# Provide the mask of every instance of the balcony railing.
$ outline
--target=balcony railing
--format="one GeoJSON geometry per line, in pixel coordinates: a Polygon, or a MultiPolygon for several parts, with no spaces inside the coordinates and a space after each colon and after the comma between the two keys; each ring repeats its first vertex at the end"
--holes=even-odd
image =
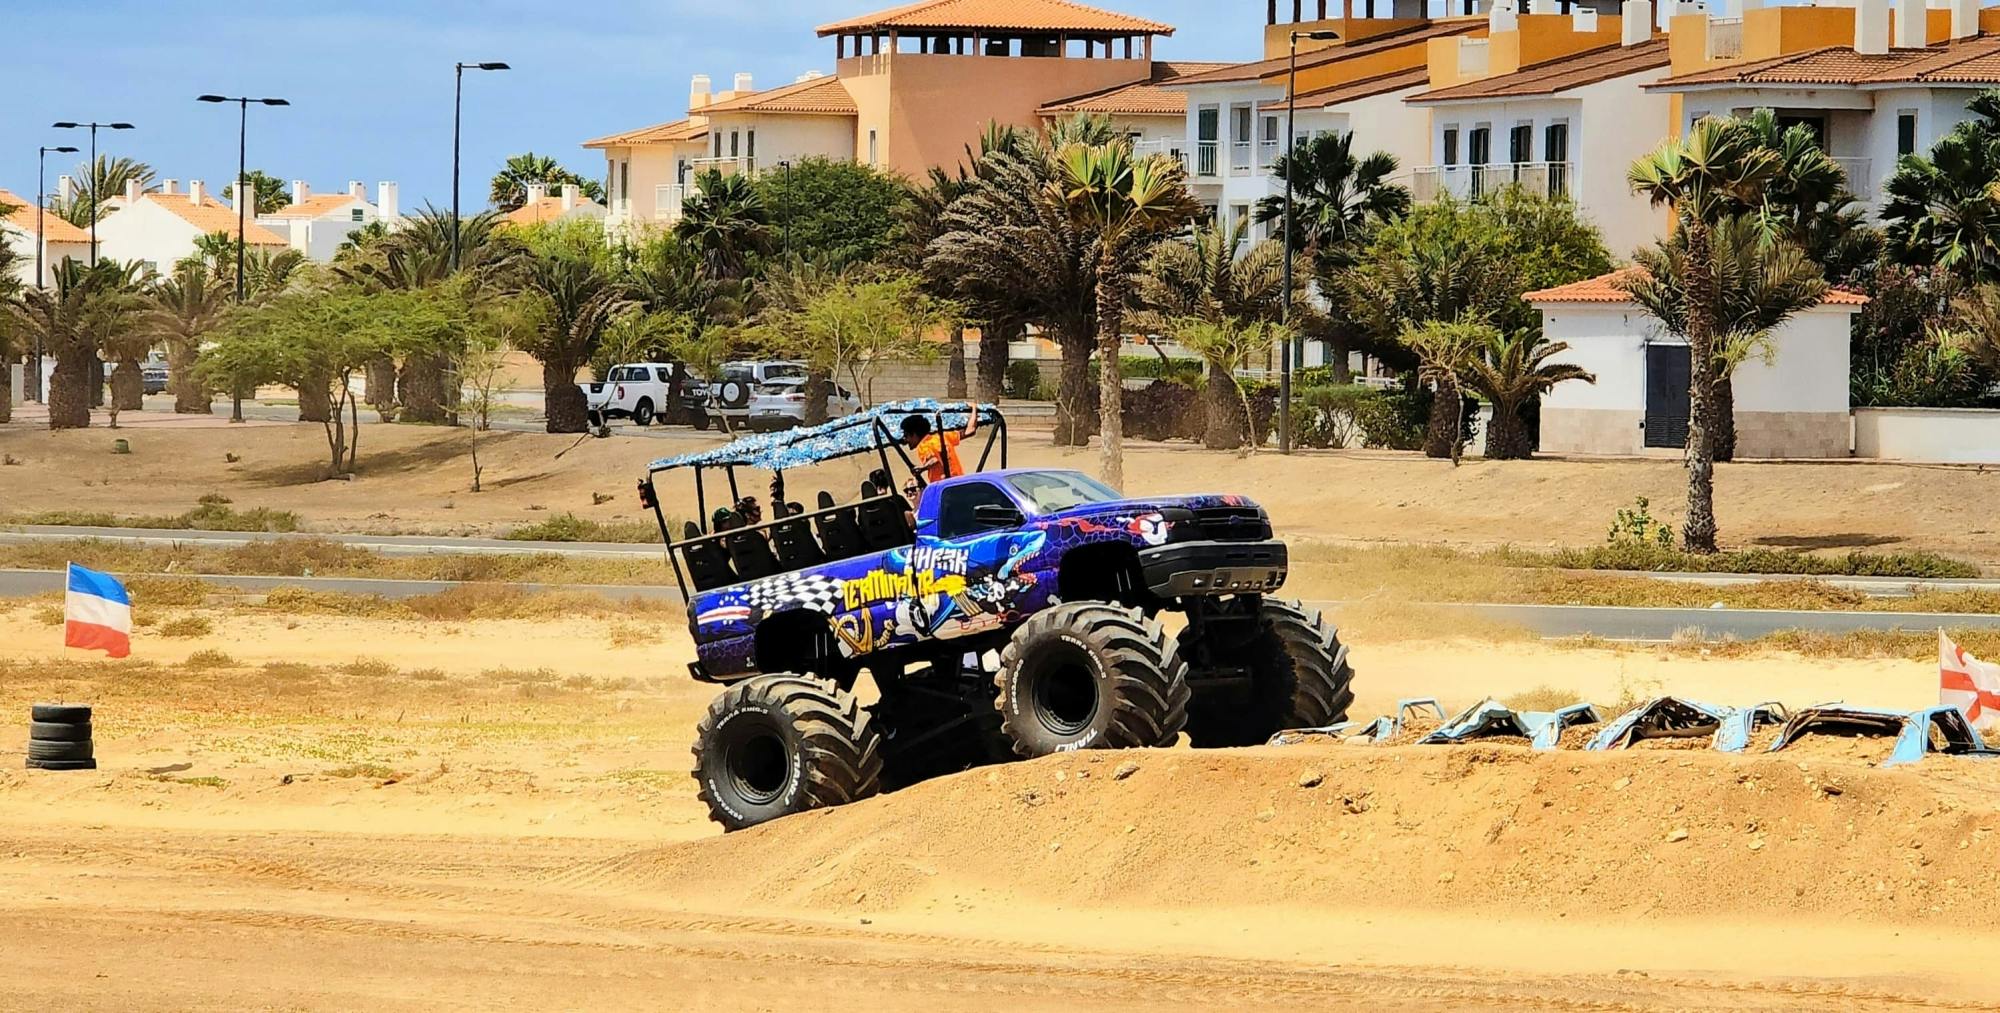
{"type": "Polygon", "coordinates": [[[1848,190],[1863,201],[1872,199],[1874,192],[1874,181],[1872,177],[1872,164],[1869,158],[1834,157],[1833,159],[1846,173],[1848,190]]]}
{"type": "Polygon", "coordinates": [[[693,187],[680,184],[661,184],[654,187],[654,207],[653,216],[656,221],[676,222],[682,217],[684,200],[693,191],[693,187]]]}
{"type": "Polygon", "coordinates": [[[1734,18],[1710,19],[1707,23],[1705,53],[1707,60],[1733,60],[1742,57],[1744,27],[1742,17],[1734,18]]]}
{"type": "Polygon", "coordinates": [[[1268,172],[1274,164],[1277,157],[1281,151],[1281,143],[1275,138],[1260,141],[1258,147],[1258,165],[1268,172]]]}
{"type": "Polygon", "coordinates": [[[1413,197],[1419,201],[1430,201],[1445,193],[1461,199],[1480,197],[1510,185],[1516,185],[1529,192],[1551,196],[1569,196],[1574,175],[1573,164],[1565,162],[1525,162],[1476,165],[1426,166],[1413,170],[1411,182],[1413,197]]]}
{"type": "Polygon", "coordinates": [[[1188,167],[1187,145],[1183,138],[1153,138],[1134,142],[1133,147],[1134,155],[1141,158],[1153,155],[1166,155],[1180,162],[1184,168],[1188,167]]]}
{"type": "Polygon", "coordinates": [[[1196,143],[1196,153],[1195,176],[1212,178],[1218,175],[1218,142],[1213,140],[1203,140],[1196,143]]]}
{"type": "Polygon", "coordinates": [[[739,174],[756,175],[757,161],[755,157],[734,156],[694,158],[689,161],[690,172],[696,173],[714,170],[726,176],[739,174]]]}
{"type": "Polygon", "coordinates": [[[1231,175],[1246,175],[1251,172],[1253,143],[1248,140],[1240,140],[1231,142],[1231,175]]]}

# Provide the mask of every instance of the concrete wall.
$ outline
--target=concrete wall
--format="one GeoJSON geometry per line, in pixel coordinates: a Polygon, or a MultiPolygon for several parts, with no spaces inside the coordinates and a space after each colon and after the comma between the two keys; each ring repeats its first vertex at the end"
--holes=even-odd
{"type": "Polygon", "coordinates": [[[1977,463],[2000,463],[2000,410],[1981,409],[1913,408],[1858,408],[1853,411],[1855,457],[1926,462],[1977,463]]]}
{"type": "MultiPolygon", "coordinates": [[[[756,143],[755,167],[760,171],[772,171],[779,161],[796,161],[809,157],[821,157],[845,161],[866,153],[856,147],[856,119],[850,116],[736,112],[714,114],[709,121],[709,157],[713,157],[715,137],[722,138],[722,157],[730,157],[732,139],[747,162],[748,134],[754,130],[756,143]]],[[[662,182],[672,182],[671,175],[662,182]]]]}
{"type": "MultiPolygon", "coordinates": [[[[1738,367],[1734,379],[1739,456],[1747,458],[1826,458],[1847,456],[1849,444],[1848,400],[1849,320],[1853,307],[1823,306],[1797,316],[1773,333],[1769,356],[1754,355],[1738,367]]],[[[1665,334],[1660,323],[1631,304],[1543,304],[1544,335],[1571,346],[1555,360],[1577,364],[1597,375],[1596,384],[1564,383],[1543,399],[1540,449],[1546,452],[1670,456],[1678,451],[1644,448],[1642,425],[1646,401],[1645,348],[1650,343],[1680,343],[1665,334]]]]}

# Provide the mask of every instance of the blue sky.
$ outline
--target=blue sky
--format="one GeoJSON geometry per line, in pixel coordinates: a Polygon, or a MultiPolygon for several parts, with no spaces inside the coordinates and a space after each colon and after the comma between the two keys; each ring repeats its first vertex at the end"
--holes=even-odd
{"type": "MultiPolygon", "coordinates": [[[[508,73],[467,74],[463,187],[468,208],[484,201],[484,182],[507,155],[529,150],[553,155],[585,175],[602,176],[602,157],[578,147],[588,137],[676,118],[684,112],[690,75],[705,72],[723,89],[737,71],[751,72],[760,88],[785,83],[808,69],[833,70],[833,42],[813,36],[814,25],[896,4],[896,0],[604,0],[571,5],[513,0],[348,0],[246,5],[186,0],[7,0],[7,25],[36,33],[9,45],[5,76],[15,100],[0,104],[0,186],[33,199],[38,145],[88,144],[82,132],[49,129],[57,120],[131,121],[136,131],[99,134],[100,151],[146,160],[164,178],[208,180],[212,193],[234,175],[236,108],[195,103],[200,93],[285,97],[291,108],[251,108],[248,164],[286,180],[303,178],[323,192],[352,179],[399,181],[405,209],[449,200],[452,63],[500,59],[516,68],[508,73]]],[[[1250,0],[1125,0],[1104,5],[1174,24],[1180,31],[1156,47],[1157,58],[1237,60],[1259,58],[1264,5],[1250,0]]],[[[48,184],[83,159],[50,154],[48,184]]]]}

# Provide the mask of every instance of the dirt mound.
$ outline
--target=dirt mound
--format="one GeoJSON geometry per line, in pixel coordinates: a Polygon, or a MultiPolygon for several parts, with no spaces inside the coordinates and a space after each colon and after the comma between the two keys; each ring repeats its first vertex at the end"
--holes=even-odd
{"type": "Polygon", "coordinates": [[[852,910],[931,908],[998,897],[1057,906],[1110,906],[1154,910],[1248,905],[1484,909],[1590,916],[1752,914],[1919,921],[1985,917],[2000,900],[1991,874],[1991,838],[2000,827],[2000,766],[1935,757],[1919,769],[1885,771],[1831,760],[1684,752],[1540,753],[1500,745],[1445,748],[1291,747],[1219,752],[1156,751],[1082,754],[974,771],[861,804],[794,817],[745,832],[626,857],[616,874],[700,903],[852,910]]]}

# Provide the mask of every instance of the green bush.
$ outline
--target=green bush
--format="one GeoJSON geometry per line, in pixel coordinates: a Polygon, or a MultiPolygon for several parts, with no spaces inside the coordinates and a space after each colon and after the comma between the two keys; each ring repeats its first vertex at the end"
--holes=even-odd
{"type": "Polygon", "coordinates": [[[1565,549],[1533,557],[1543,564],[1573,569],[1673,572],[1740,573],[1816,576],[1859,576],[1909,578],[1969,578],[1981,576],[1976,565],[1927,552],[1904,552],[1884,554],[1853,552],[1837,556],[1809,554],[1803,551],[1760,548],[1696,555],[1653,541],[1630,539],[1582,549],[1565,549]]]}
{"type": "Polygon", "coordinates": [[[1157,355],[1142,356],[1125,356],[1121,358],[1121,371],[1126,378],[1150,378],[1169,379],[1192,384],[1205,375],[1205,366],[1200,359],[1178,358],[1163,359],[1157,355]]]}
{"type": "Polygon", "coordinates": [[[601,522],[565,512],[536,523],[512,529],[500,536],[506,540],[527,541],[646,543],[660,539],[660,532],[656,522],[626,521],[601,522]]]}
{"type": "Polygon", "coordinates": [[[1006,395],[1020,399],[1040,399],[1041,373],[1037,363],[1030,360],[1018,360],[1009,362],[1005,370],[1003,384],[1006,395]]]}

